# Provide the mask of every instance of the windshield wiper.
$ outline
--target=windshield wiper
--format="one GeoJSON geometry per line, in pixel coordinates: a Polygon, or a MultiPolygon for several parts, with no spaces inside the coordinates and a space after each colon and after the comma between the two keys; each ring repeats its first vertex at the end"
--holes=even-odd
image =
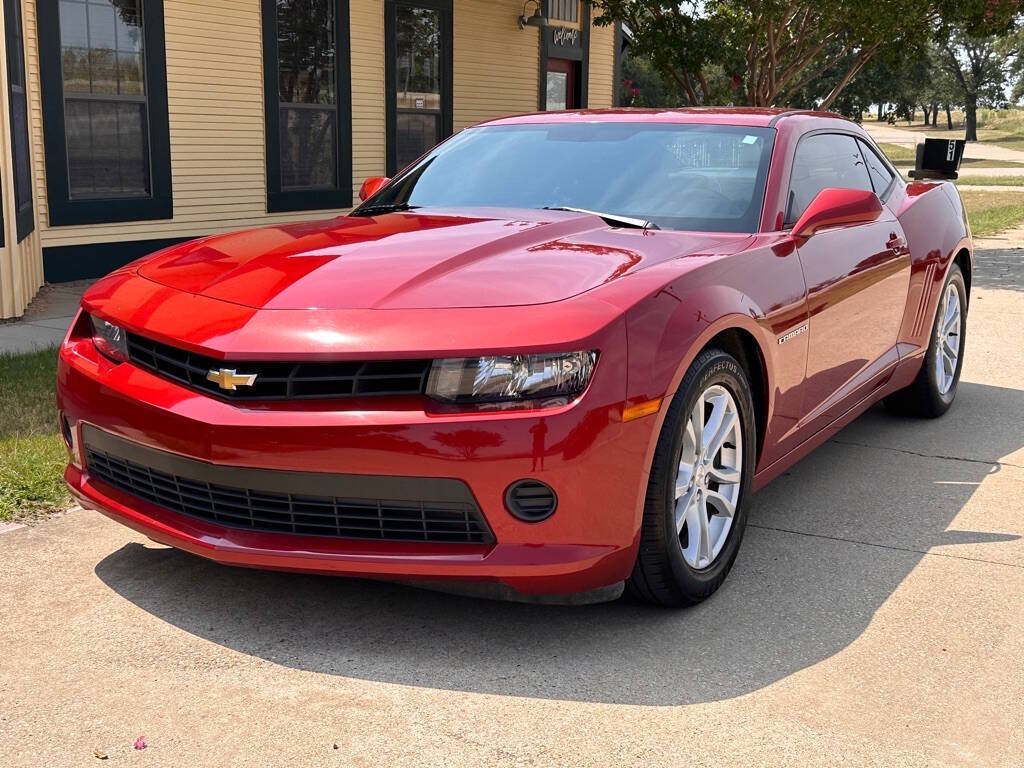
{"type": "Polygon", "coordinates": [[[581,213],[594,215],[599,217],[611,226],[622,226],[645,229],[660,229],[657,225],[649,220],[595,211],[581,208],[566,206],[545,206],[543,210],[565,211],[581,213]]]}
{"type": "Polygon", "coordinates": [[[356,216],[363,215],[373,215],[383,213],[408,211],[416,209],[420,207],[406,203],[386,203],[370,206],[363,206],[353,211],[350,215],[356,216]]]}

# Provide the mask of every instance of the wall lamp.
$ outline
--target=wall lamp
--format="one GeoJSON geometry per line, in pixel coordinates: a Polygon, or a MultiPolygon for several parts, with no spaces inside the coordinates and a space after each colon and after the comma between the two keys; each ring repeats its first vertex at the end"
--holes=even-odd
{"type": "Polygon", "coordinates": [[[531,26],[540,28],[544,28],[548,26],[548,19],[543,15],[541,5],[541,0],[525,0],[521,16],[519,18],[519,25],[521,30],[525,30],[527,26],[531,26]],[[536,5],[535,9],[532,15],[527,18],[526,9],[532,3],[536,5]]]}

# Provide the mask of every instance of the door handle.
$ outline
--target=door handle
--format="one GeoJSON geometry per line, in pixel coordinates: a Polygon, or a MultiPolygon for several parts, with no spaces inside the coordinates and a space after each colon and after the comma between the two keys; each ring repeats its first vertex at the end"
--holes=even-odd
{"type": "Polygon", "coordinates": [[[886,244],[889,249],[895,251],[901,250],[905,246],[906,242],[903,238],[891,232],[889,239],[886,244]]]}

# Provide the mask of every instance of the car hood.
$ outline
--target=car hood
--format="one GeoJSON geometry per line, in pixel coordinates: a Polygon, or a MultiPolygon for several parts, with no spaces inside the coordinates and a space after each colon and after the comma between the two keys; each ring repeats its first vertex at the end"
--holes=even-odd
{"type": "Polygon", "coordinates": [[[258,309],[409,309],[510,306],[549,303],[569,298],[667,259],[738,251],[750,236],[688,233],[611,227],[597,216],[569,212],[508,210],[474,210],[389,213],[373,217],[340,217],[323,221],[285,224],[215,236],[172,247],[140,262],[136,268],[142,277],[174,289],[258,309]]]}

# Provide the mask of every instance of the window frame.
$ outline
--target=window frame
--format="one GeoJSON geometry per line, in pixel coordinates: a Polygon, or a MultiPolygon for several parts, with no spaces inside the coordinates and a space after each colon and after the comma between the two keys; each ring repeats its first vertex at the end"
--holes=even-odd
{"type": "Polygon", "coordinates": [[[41,88],[44,146],[48,203],[48,221],[50,226],[68,226],[168,219],[173,218],[173,208],[163,0],[140,0],[143,27],[143,59],[150,172],[150,196],[71,198],[70,192],[60,31],[59,0],[37,0],[40,82],[61,85],[41,88]]]}
{"type": "Polygon", "coordinates": [[[396,74],[397,37],[397,6],[436,10],[440,15],[441,37],[441,135],[438,139],[442,142],[453,134],[453,33],[453,0],[385,0],[384,11],[385,43],[384,47],[385,63],[386,148],[385,171],[387,176],[392,177],[403,169],[397,167],[397,97],[396,74]]]}
{"type": "MultiPolygon", "coordinates": [[[[896,170],[879,151],[878,151],[862,138],[857,137],[857,142],[863,157],[865,151],[869,151],[880,161],[882,165],[890,174],[890,180],[888,185],[881,191],[875,190],[876,194],[883,203],[887,201],[895,187],[895,182],[900,177],[896,170]]],[[[868,166],[869,178],[874,188],[874,179],[868,166]]],[[[866,157],[864,159],[866,165],[869,163],[866,157]]]]}
{"type": "Polygon", "coordinates": [[[550,20],[565,22],[575,24],[579,22],[580,16],[580,0],[544,0],[543,14],[550,20]],[[568,9],[572,9],[571,17],[567,15],[556,15],[556,9],[564,8],[568,9]]]}
{"type": "MultiPolygon", "coordinates": [[[[797,155],[801,145],[806,138],[822,135],[837,135],[851,137],[860,153],[860,136],[854,132],[833,128],[824,128],[805,132],[799,137],[790,160],[784,196],[783,221],[782,232],[791,232],[797,221],[788,221],[790,195],[792,188],[793,173],[797,155]]],[[[865,169],[872,192],[874,191],[874,185],[865,160],[861,157],[865,165],[865,169]]]]}
{"type": "MultiPolygon", "coordinates": [[[[32,178],[31,137],[29,133],[27,79],[24,51],[24,28],[20,0],[3,0],[7,62],[9,114],[11,130],[12,174],[15,214],[15,242],[19,243],[35,231],[34,204],[34,186],[32,178]],[[14,100],[14,72],[19,74],[23,92],[24,114],[16,115],[14,100]],[[27,198],[19,201],[18,177],[21,163],[27,171],[28,181],[27,198]],[[19,153],[14,137],[19,122],[26,138],[23,152],[19,153]],[[17,35],[17,45],[12,44],[12,38],[17,35]],[[20,51],[22,55],[18,57],[15,51],[20,51]]],[[[0,246],[3,246],[3,235],[0,231],[0,246]]]]}
{"type": "Polygon", "coordinates": [[[277,38],[277,0],[262,0],[262,34],[264,81],[264,107],[267,198],[267,213],[327,210],[351,208],[353,201],[352,123],[351,88],[350,0],[334,0],[335,24],[336,143],[336,188],[282,188],[280,127],[279,62],[277,38]]]}

